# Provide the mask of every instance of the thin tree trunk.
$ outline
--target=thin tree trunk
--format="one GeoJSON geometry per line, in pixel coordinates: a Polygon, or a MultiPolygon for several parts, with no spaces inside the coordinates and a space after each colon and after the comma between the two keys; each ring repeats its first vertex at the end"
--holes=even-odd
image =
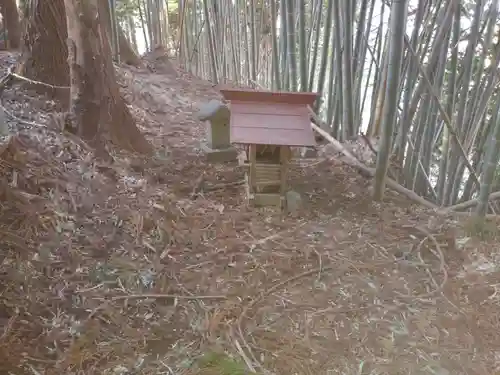
{"type": "MultiPolygon", "coordinates": [[[[112,50],[113,56],[113,60],[120,64],[120,48],[118,34],[118,24],[116,14],[116,0],[106,0],[107,6],[106,5],[110,29],[106,31],[108,31],[108,35],[110,35],[110,39],[112,50]]],[[[104,21],[103,25],[107,25],[107,20],[104,21]]],[[[103,9],[101,3],[98,5],[103,9]]]]}
{"type": "Polygon", "coordinates": [[[287,49],[288,47],[287,55],[289,64],[290,78],[290,91],[297,91],[297,54],[296,52],[297,48],[295,40],[295,25],[294,0],[287,0],[286,3],[287,40],[287,49]]]}
{"type": "Polygon", "coordinates": [[[146,28],[146,21],[142,10],[142,4],[141,0],[138,0],[138,6],[139,18],[141,21],[141,26],[143,33],[145,45],[145,52],[147,52],[151,50],[151,42],[148,43],[148,34],[146,28]]]}
{"type": "MultiPolygon", "coordinates": [[[[299,63],[300,85],[300,91],[308,91],[308,85],[307,64],[309,56],[309,52],[306,49],[306,14],[305,1],[299,1],[298,4],[297,15],[298,13],[299,28],[298,32],[299,36],[299,63]]],[[[329,25],[326,26],[329,27],[329,25]]]]}
{"type": "Polygon", "coordinates": [[[281,90],[280,64],[278,38],[276,26],[277,18],[277,11],[276,0],[271,0],[271,22],[272,44],[272,57],[273,83],[272,87],[277,90],[281,90]]]}
{"type": "MultiPolygon", "coordinates": [[[[500,152],[499,143],[500,145],[500,117],[498,113],[492,118],[492,122],[496,120],[493,136],[488,142],[486,155],[484,159],[484,164],[482,169],[480,190],[478,200],[478,204],[476,210],[476,214],[480,217],[484,218],[488,209],[488,202],[489,196],[492,191],[492,186],[495,179],[495,174],[498,167],[500,152]]],[[[500,96],[496,97],[497,103],[496,107],[499,108],[498,102],[500,101],[500,96]]]]}
{"type": "Polygon", "coordinates": [[[350,137],[358,133],[359,126],[355,122],[353,80],[352,52],[353,26],[353,12],[349,6],[343,6],[344,11],[341,15],[341,19],[343,30],[343,51],[342,55],[343,59],[343,91],[342,95],[343,101],[343,124],[347,130],[347,136],[350,137]]]}
{"type": "MultiPolygon", "coordinates": [[[[322,101],[321,99],[324,93],[324,88],[326,81],[326,71],[328,63],[328,57],[331,56],[329,53],[334,53],[333,48],[336,44],[330,42],[331,38],[332,30],[333,7],[334,7],[333,1],[328,1],[326,9],[326,13],[325,24],[323,34],[323,40],[322,51],[319,70],[318,77],[318,86],[317,91],[320,96],[320,100],[317,100],[315,104],[315,112],[318,113],[322,106],[322,101]],[[331,44],[332,48],[329,48],[331,44]]],[[[334,75],[335,70],[332,66],[330,69],[329,75],[334,75]]],[[[327,123],[328,126],[332,124],[327,123]]]]}
{"type": "Polygon", "coordinates": [[[394,1],[391,8],[390,22],[391,26],[390,33],[389,53],[387,71],[386,104],[384,107],[383,126],[383,136],[381,140],[380,149],[377,155],[377,164],[374,182],[374,187],[373,196],[375,200],[382,200],[384,193],[387,173],[389,165],[390,153],[392,146],[392,142],[394,125],[397,114],[398,95],[400,78],[405,30],[407,16],[408,0],[402,0],[398,1],[394,1]]]}
{"type": "Polygon", "coordinates": [[[130,41],[132,45],[133,50],[137,53],[138,52],[138,48],[136,32],[134,19],[132,16],[128,16],[127,18],[128,26],[130,30],[130,41]]]}

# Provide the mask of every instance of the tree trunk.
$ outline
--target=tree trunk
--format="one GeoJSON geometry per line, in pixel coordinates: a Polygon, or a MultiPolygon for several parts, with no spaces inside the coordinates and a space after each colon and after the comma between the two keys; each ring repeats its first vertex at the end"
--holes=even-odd
{"type": "Polygon", "coordinates": [[[93,145],[99,151],[103,151],[104,140],[107,138],[116,144],[128,150],[148,154],[152,152],[152,148],[137,128],[134,119],[120,94],[114,72],[108,35],[105,27],[100,26],[108,22],[99,16],[98,0],[64,0],[68,27],[68,60],[70,68],[71,82],[71,116],[79,135],[93,145]]]}
{"type": "Polygon", "coordinates": [[[134,20],[132,16],[128,16],[127,19],[129,28],[130,36],[130,41],[132,45],[133,50],[136,52],[138,52],[138,47],[136,33],[135,25],[134,20]]]}
{"type": "Polygon", "coordinates": [[[20,48],[21,32],[19,14],[17,6],[15,0],[1,0],[0,2],[1,12],[5,29],[8,35],[8,44],[7,49],[16,49],[20,48]]]}
{"type": "Polygon", "coordinates": [[[18,73],[32,80],[55,86],[67,88],[52,88],[42,85],[33,85],[34,89],[47,94],[62,101],[63,105],[67,105],[69,78],[69,67],[67,63],[67,29],[64,4],[64,0],[52,0],[50,1],[39,1],[29,2],[27,6],[25,27],[23,31],[22,46],[22,55],[17,69],[18,73]]]}
{"type": "MultiPolygon", "coordinates": [[[[22,55],[17,73],[35,81],[42,82],[56,87],[52,88],[41,85],[32,85],[36,90],[47,94],[63,103],[63,107],[67,107],[67,88],[59,87],[69,87],[69,67],[67,62],[68,52],[66,41],[68,36],[64,0],[52,0],[50,1],[37,1],[27,3],[35,5],[27,10],[27,19],[22,39],[22,55]]],[[[129,56],[126,46],[120,44],[120,49],[124,55],[123,61],[135,66],[140,59],[132,52],[129,56]]],[[[109,9],[106,0],[100,2],[107,4],[101,10],[106,18],[104,25],[110,29],[109,9]]]]}
{"type": "Polygon", "coordinates": [[[139,66],[141,62],[140,59],[132,47],[131,43],[129,41],[126,37],[122,28],[119,24],[118,27],[119,48],[120,58],[121,61],[126,64],[135,66],[139,66]]]}
{"type": "MultiPolygon", "coordinates": [[[[125,35],[121,26],[117,23],[118,31],[118,37],[120,60],[122,62],[129,65],[138,66],[140,65],[140,60],[137,54],[135,53],[125,35]]],[[[100,18],[107,34],[110,45],[111,45],[112,29],[111,22],[111,18],[108,0],[99,0],[99,8],[100,18]]]]}

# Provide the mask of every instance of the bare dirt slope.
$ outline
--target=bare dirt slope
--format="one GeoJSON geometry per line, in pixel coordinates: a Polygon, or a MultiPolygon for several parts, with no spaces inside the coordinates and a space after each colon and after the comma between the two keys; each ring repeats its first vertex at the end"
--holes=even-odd
{"type": "Polygon", "coordinates": [[[241,185],[242,173],[235,165],[206,165],[198,147],[205,131],[194,115],[197,103],[219,96],[209,83],[155,61],[146,69],[120,68],[122,88],[142,130],[158,150],[158,156],[148,161],[132,155],[117,155],[115,165],[99,164],[82,142],[60,131],[50,102],[14,85],[3,92],[2,100],[14,131],[1,148],[1,210],[0,317],[0,374],[164,374],[196,373],[196,359],[202,352],[224,350],[261,374],[268,370],[277,374],[386,373],[492,374],[500,364],[498,271],[499,250],[494,238],[482,242],[464,235],[459,223],[436,218],[397,195],[389,193],[384,204],[372,204],[368,192],[369,182],[334,159],[296,160],[290,184],[303,195],[304,211],[297,217],[285,217],[272,210],[246,208],[241,185]],[[196,192],[203,174],[203,190],[196,192]]]}

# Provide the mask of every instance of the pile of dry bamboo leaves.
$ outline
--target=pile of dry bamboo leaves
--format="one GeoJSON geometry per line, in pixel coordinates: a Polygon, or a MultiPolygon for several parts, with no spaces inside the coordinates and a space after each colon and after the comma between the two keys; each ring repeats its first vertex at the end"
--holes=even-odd
{"type": "MultiPolygon", "coordinates": [[[[51,129],[49,120],[37,128],[24,129],[4,141],[0,156],[1,179],[1,260],[0,321],[0,372],[35,374],[159,374],[204,373],[196,368],[199,355],[210,350],[226,351],[255,372],[292,373],[386,373],[418,371],[422,373],[490,373],[497,370],[499,339],[497,280],[500,274],[495,265],[494,238],[480,242],[464,235],[458,223],[435,217],[394,193],[382,205],[372,204],[365,180],[350,168],[331,160],[295,164],[290,182],[307,203],[299,218],[283,217],[275,211],[247,209],[238,182],[243,174],[232,166],[206,166],[196,147],[204,129],[194,120],[195,102],[217,95],[210,86],[182,73],[175,77],[138,69],[122,71],[122,83],[142,129],[164,156],[147,161],[131,155],[116,155],[115,165],[100,164],[80,141],[51,129]],[[204,186],[193,196],[193,187],[201,174],[204,186]],[[159,95],[146,95],[153,82],[159,87],[159,95]]],[[[15,103],[3,102],[10,114],[22,117],[15,103]]],[[[29,121],[45,118],[42,110],[29,121]]]]}

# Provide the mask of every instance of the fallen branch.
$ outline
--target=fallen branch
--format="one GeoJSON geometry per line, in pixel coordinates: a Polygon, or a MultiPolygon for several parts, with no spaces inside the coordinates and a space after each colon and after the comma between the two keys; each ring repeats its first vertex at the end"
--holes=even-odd
{"type": "Polygon", "coordinates": [[[376,157],[378,154],[378,153],[374,148],[371,142],[367,136],[363,133],[362,132],[360,133],[361,137],[370,149],[374,154],[376,157]]]}
{"type": "MultiPolygon", "coordinates": [[[[411,200],[435,211],[436,214],[444,216],[451,215],[469,216],[471,213],[463,212],[456,212],[456,211],[468,209],[478,204],[476,199],[471,200],[441,209],[436,205],[418,195],[413,191],[406,188],[389,178],[387,178],[387,186],[391,188],[395,191],[405,196],[411,200]]],[[[315,124],[311,122],[311,127],[324,138],[333,145],[336,150],[340,152],[346,157],[343,161],[355,169],[364,176],[373,177],[376,169],[368,167],[362,163],[353,155],[338,141],[325,131],[315,124]]],[[[490,193],[489,200],[500,199],[500,192],[490,193]]],[[[495,214],[486,214],[487,218],[497,219],[500,217],[495,214]]],[[[316,116],[312,111],[309,107],[312,116],[316,116]]]]}
{"type": "Polygon", "coordinates": [[[238,181],[224,183],[213,185],[205,186],[203,190],[205,192],[209,192],[221,190],[224,190],[225,188],[238,186],[243,185],[244,185],[246,181],[244,180],[240,180],[238,181]]]}
{"type": "MultiPolygon", "coordinates": [[[[366,176],[373,177],[376,169],[368,167],[362,163],[353,155],[338,141],[327,132],[319,127],[319,126],[311,122],[311,127],[331,144],[348,159],[344,161],[349,165],[357,169],[362,175],[366,176]]],[[[414,192],[402,186],[395,181],[387,177],[387,185],[397,192],[405,196],[411,200],[424,206],[431,209],[437,210],[439,208],[434,204],[421,197],[414,192]]],[[[309,107],[310,115],[318,122],[320,122],[313,110],[309,107]]]]}
{"type": "Polygon", "coordinates": [[[426,271],[435,286],[435,289],[429,292],[422,294],[416,296],[408,294],[403,294],[396,291],[395,292],[398,296],[406,298],[422,299],[430,297],[438,293],[440,293],[446,298],[443,293],[444,287],[448,280],[448,274],[445,261],[444,255],[440,245],[439,244],[434,235],[433,235],[426,229],[422,227],[404,226],[410,228],[414,228],[426,236],[417,246],[416,251],[419,257],[422,264],[425,264],[422,257],[421,252],[421,248],[425,241],[431,241],[435,248],[436,254],[433,253],[438,259],[440,263],[439,269],[443,274],[443,279],[441,283],[442,284],[438,284],[431,272],[426,268],[426,271]]]}
{"type": "Polygon", "coordinates": [[[191,199],[195,200],[199,194],[203,192],[204,189],[205,175],[203,172],[197,179],[195,182],[191,195],[191,199]]]}
{"type": "MultiPolygon", "coordinates": [[[[472,199],[467,201],[450,206],[445,208],[440,211],[444,213],[449,213],[453,211],[459,211],[468,209],[476,206],[478,202],[477,199],[472,199]]],[[[490,194],[488,200],[493,200],[500,199],[500,192],[495,192],[490,194]]]]}
{"type": "Polygon", "coordinates": [[[219,295],[185,295],[163,294],[132,294],[128,295],[123,295],[111,297],[110,299],[100,298],[94,298],[100,300],[104,299],[106,300],[94,309],[92,311],[87,318],[86,321],[88,321],[93,318],[96,314],[98,312],[109,306],[110,302],[113,302],[121,300],[138,299],[174,299],[193,300],[216,299],[227,299],[227,296],[219,295]]]}
{"type": "Polygon", "coordinates": [[[211,299],[227,299],[227,296],[221,295],[185,295],[163,294],[134,294],[130,295],[113,296],[110,300],[115,301],[129,299],[166,299],[170,298],[175,299],[194,300],[211,299]]]}

